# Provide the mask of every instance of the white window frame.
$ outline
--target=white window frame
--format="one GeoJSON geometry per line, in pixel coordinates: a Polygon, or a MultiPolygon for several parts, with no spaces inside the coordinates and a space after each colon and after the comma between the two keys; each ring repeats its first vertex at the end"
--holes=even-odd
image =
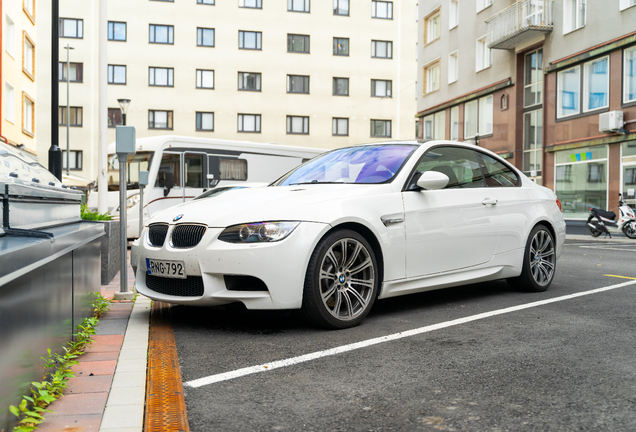
{"type": "Polygon", "coordinates": [[[477,99],[472,100],[464,104],[464,140],[491,135],[493,134],[494,126],[494,96],[490,94],[477,99]],[[471,105],[476,104],[476,111],[477,115],[475,120],[476,126],[476,132],[474,135],[470,135],[467,130],[468,124],[468,117],[466,112],[466,108],[469,104],[471,105]],[[490,129],[483,130],[483,125],[488,122],[489,119],[490,129]],[[490,110],[487,112],[482,112],[490,105],[490,110]],[[483,117],[486,117],[485,122],[483,117]]]}
{"type": "Polygon", "coordinates": [[[372,12],[371,17],[377,19],[393,19],[393,1],[388,1],[372,0],[372,12]],[[378,16],[378,4],[382,4],[386,6],[386,16],[378,16]]]}
{"type": "Polygon", "coordinates": [[[492,67],[492,49],[487,47],[487,35],[484,35],[476,40],[476,72],[479,72],[488,68],[492,67]]]}
{"type": "Polygon", "coordinates": [[[619,11],[622,11],[634,6],[636,6],[636,0],[620,0],[619,3],[619,11]]]}
{"type": "Polygon", "coordinates": [[[449,54],[448,61],[448,83],[450,84],[458,81],[458,77],[459,72],[458,61],[458,49],[449,54]]]}
{"type": "Polygon", "coordinates": [[[492,6],[492,0],[476,0],[476,13],[478,13],[487,8],[491,6],[492,6]]]}
{"type": "Polygon", "coordinates": [[[35,125],[34,124],[35,104],[34,99],[31,98],[26,92],[22,92],[22,99],[23,111],[24,113],[22,119],[22,132],[27,135],[33,137],[35,125]]]}
{"type": "Polygon", "coordinates": [[[261,114],[247,114],[239,113],[237,117],[238,125],[236,130],[240,133],[261,133],[261,114]],[[254,130],[245,130],[245,118],[251,118],[253,117],[254,130]]]}
{"type": "Polygon", "coordinates": [[[15,59],[15,39],[16,27],[14,22],[8,14],[6,14],[5,19],[5,50],[9,55],[15,59]]]}
{"type": "Polygon", "coordinates": [[[632,47],[624,50],[623,73],[623,103],[636,102],[636,47],[632,47]],[[633,52],[633,59],[631,60],[632,66],[632,73],[634,74],[633,83],[633,87],[630,91],[634,98],[629,99],[630,90],[629,86],[628,67],[629,63],[628,54],[633,52]]]}
{"type": "Polygon", "coordinates": [[[438,8],[425,17],[426,33],[426,45],[440,39],[441,35],[441,10],[442,9],[438,8]],[[434,20],[437,19],[437,25],[434,25],[434,20]]]}
{"type": "Polygon", "coordinates": [[[542,104],[543,84],[543,48],[539,48],[539,49],[528,52],[524,55],[524,87],[523,104],[524,108],[542,104]],[[538,80],[536,81],[532,81],[532,77],[528,77],[528,72],[527,63],[530,55],[535,54],[537,59],[537,66],[532,70],[536,71],[538,80]],[[539,95],[533,104],[526,99],[526,90],[534,88],[532,87],[540,89],[533,93],[535,95],[539,95]],[[539,54],[541,52],[541,64],[538,64],[539,54]]]}
{"type": "Polygon", "coordinates": [[[426,95],[440,90],[441,86],[441,62],[439,58],[438,58],[424,65],[423,72],[423,94],[426,95]],[[437,79],[435,84],[435,78],[437,79]]]}
{"type": "Polygon", "coordinates": [[[451,30],[457,27],[459,22],[459,15],[458,0],[449,0],[449,30],[451,30]]]}
{"type": "Polygon", "coordinates": [[[609,56],[606,56],[584,63],[583,72],[583,90],[582,94],[583,100],[583,112],[587,112],[599,110],[604,109],[609,107],[610,75],[610,61],[609,56]],[[606,61],[607,73],[606,90],[607,98],[607,102],[605,105],[593,108],[589,108],[589,102],[590,88],[589,84],[588,71],[594,63],[600,62],[601,61],[606,61]]]}
{"type": "Polygon", "coordinates": [[[22,64],[23,68],[23,72],[33,81],[35,78],[35,44],[31,38],[26,31],[23,31],[23,60],[22,64]]]}
{"type": "Polygon", "coordinates": [[[450,109],[450,140],[455,140],[455,141],[459,140],[459,106],[457,105],[450,109]]]}
{"type": "Polygon", "coordinates": [[[563,0],[563,33],[564,35],[579,29],[585,27],[587,11],[586,0],[563,0]],[[574,22],[571,20],[574,15],[574,22]]]}
{"type": "Polygon", "coordinates": [[[15,105],[15,88],[9,81],[5,81],[4,93],[5,115],[5,120],[15,124],[15,112],[16,114],[15,105]]]}
{"type": "Polygon", "coordinates": [[[581,65],[576,65],[576,66],[557,72],[557,118],[564,118],[580,114],[581,112],[581,65]],[[563,114],[563,110],[562,89],[561,78],[566,72],[576,70],[577,84],[576,88],[578,89],[577,97],[572,99],[577,108],[575,112],[568,114],[563,114]]]}
{"type": "Polygon", "coordinates": [[[214,70],[208,70],[196,69],[196,89],[215,89],[215,74],[214,70]],[[205,86],[206,78],[207,77],[208,80],[211,73],[212,86],[205,86]]]}
{"type": "Polygon", "coordinates": [[[427,139],[444,140],[446,135],[445,132],[446,132],[445,127],[446,114],[445,110],[443,110],[424,117],[423,122],[423,139],[427,139]]]}

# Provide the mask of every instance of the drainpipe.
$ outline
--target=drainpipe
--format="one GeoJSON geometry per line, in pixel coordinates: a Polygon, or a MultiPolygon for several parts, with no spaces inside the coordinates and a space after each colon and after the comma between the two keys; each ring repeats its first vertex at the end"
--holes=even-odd
{"type": "Polygon", "coordinates": [[[59,0],[52,0],[52,30],[51,43],[52,45],[51,58],[51,144],[48,154],[48,169],[58,180],[62,181],[62,153],[59,145],[59,0]]]}

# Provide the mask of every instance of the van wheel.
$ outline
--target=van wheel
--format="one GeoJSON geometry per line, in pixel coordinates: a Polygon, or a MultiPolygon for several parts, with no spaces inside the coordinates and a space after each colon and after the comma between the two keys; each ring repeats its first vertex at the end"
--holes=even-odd
{"type": "Polygon", "coordinates": [[[543,225],[537,225],[531,232],[526,245],[523,263],[522,272],[519,277],[508,279],[509,284],[515,287],[521,287],[522,291],[541,292],[547,290],[554,277],[556,266],[556,248],[554,239],[550,231],[543,225]]]}
{"type": "Polygon", "coordinates": [[[303,295],[302,312],[305,317],[318,326],[331,329],[349,328],[360,324],[368,314],[376,298],[379,283],[376,259],[371,247],[364,237],[352,230],[339,230],[330,234],[319,242],[311,257],[306,274],[303,295]]]}

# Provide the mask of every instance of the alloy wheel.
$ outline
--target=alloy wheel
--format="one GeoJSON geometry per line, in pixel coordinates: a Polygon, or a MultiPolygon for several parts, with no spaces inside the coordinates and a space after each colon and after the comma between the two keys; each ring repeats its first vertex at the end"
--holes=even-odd
{"type": "Polygon", "coordinates": [[[535,235],[532,240],[530,247],[530,264],[532,277],[537,284],[541,286],[546,286],[551,282],[554,274],[556,257],[553,238],[546,230],[540,229],[535,235]]]}

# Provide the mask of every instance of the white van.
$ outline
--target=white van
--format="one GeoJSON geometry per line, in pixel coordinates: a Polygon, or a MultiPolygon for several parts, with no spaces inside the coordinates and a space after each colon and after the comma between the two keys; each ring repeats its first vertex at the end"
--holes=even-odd
{"type": "MultiPolygon", "coordinates": [[[[288,146],[273,144],[188,137],[168,135],[136,139],[136,154],[129,156],[127,167],[127,238],[137,238],[139,234],[139,171],[149,171],[148,185],[144,190],[144,217],[145,221],[158,212],[167,208],[189,200],[211,188],[232,185],[271,182],[302,163],[326,151],[322,149],[288,146]]],[[[119,162],[115,149],[115,143],[111,143],[108,148],[108,210],[115,218],[119,218],[119,162]]],[[[89,196],[87,205],[91,211],[97,211],[99,191],[95,190],[89,196]]]]}

